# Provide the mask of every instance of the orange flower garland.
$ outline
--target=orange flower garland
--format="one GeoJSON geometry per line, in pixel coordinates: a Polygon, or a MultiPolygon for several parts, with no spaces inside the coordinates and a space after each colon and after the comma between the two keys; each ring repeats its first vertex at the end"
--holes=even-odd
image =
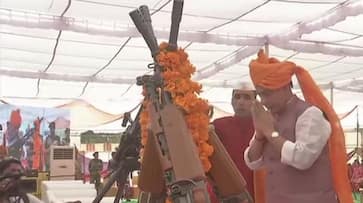
{"type": "Polygon", "coordinates": [[[143,109],[141,113],[140,114],[140,120],[139,120],[141,128],[141,142],[142,146],[145,146],[147,141],[148,131],[148,127],[150,116],[149,118],[148,105],[148,101],[146,100],[144,100],[142,104],[143,105],[143,109]]]}
{"type": "MultiPolygon", "coordinates": [[[[209,108],[207,101],[197,97],[201,90],[201,85],[191,80],[191,76],[195,72],[195,68],[188,59],[188,55],[181,49],[171,52],[166,49],[168,44],[163,42],[160,46],[160,53],[157,58],[158,62],[164,69],[162,74],[164,81],[164,89],[170,93],[173,100],[176,105],[183,110],[186,122],[195,143],[198,148],[199,153],[199,157],[202,163],[205,172],[209,172],[211,165],[209,158],[212,154],[214,150],[212,146],[208,144],[209,136],[208,132],[209,118],[208,114],[209,108]]],[[[148,131],[148,125],[150,117],[147,109],[147,105],[145,105],[140,117],[142,144],[145,145],[146,143],[148,131]]],[[[144,104],[150,101],[145,100],[144,104]]]]}
{"type": "MultiPolygon", "coordinates": [[[[149,106],[149,100],[145,99],[144,100],[142,104],[143,108],[140,114],[140,121],[139,119],[141,130],[141,142],[142,146],[145,146],[147,142],[148,131],[150,119],[148,108],[149,106]]],[[[141,159],[143,156],[143,149],[141,149],[140,154],[141,159]]],[[[145,91],[144,89],[143,94],[145,96],[146,96],[145,91]]]]}

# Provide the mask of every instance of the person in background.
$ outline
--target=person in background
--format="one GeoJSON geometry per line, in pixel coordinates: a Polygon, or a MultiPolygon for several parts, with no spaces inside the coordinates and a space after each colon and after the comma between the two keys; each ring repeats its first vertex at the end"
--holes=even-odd
{"type": "Polygon", "coordinates": [[[45,142],[45,148],[48,149],[49,149],[51,145],[58,145],[60,144],[60,140],[59,135],[58,137],[55,133],[56,125],[55,127],[55,122],[50,122],[48,128],[49,126],[49,134],[46,139],[45,142]]]}
{"type": "MultiPolygon", "coordinates": [[[[234,111],[234,115],[216,119],[213,122],[216,134],[217,134],[225,148],[241,174],[246,180],[247,186],[248,191],[253,198],[254,194],[253,171],[247,167],[246,163],[243,160],[243,154],[244,150],[248,147],[249,142],[253,136],[254,132],[254,128],[251,113],[251,104],[255,101],[256,97],[256,92],[253,84],[246,82],[241,82],[232,92],[231,103],[234,111]]],[[[216,202],[215,200],[212,202],[216,202]]]]}
{"type": "Polygon", "coordinates": [[[111,152],[111,158],[108,163],[107,169],[109,174],[113,172],[116,168],[117,167],[117,163],[115,159],[116,152],[111,152]]]}
{"type": "Polygon", "coordinates": [[[115,159],[116,152],[112,152],[111,154],[111,158],[108,162],[107,167],[107,174],[104,178],[104,182],[107,182],[110,177],[115,170],[117,170],[117,161],[115,159]]]}
{"type": "Polygon", "coordinates": [[[33,148],[32,165],[30,165],[32,169],[41,170],[43,169],[43,164],[42,160],[43,152],[42,154],[43,145],[42,136],[40,132],[41,127],[41,123],[43,120],[43,118],[38,118],[33,121],[34,126],[32,135],[33,141],[33,148]]]}
{"type": "Polygon", "coordinates": [[[22,190],[20,183],[20,177],[23,176],[24,172],[24,168],[22,166],[20,161],[14,158],[8,158],[1,161],[0,162],[0,202],[3,203],[7,203],[16,202],[12,200],[14,200],[20,198],[22,202],[27,203],[27,202],[32,203],[43,203],[43,202],[33,195],[28,193],[28,194],[24,193],[22,190]]]}
{"type": "Polygon", "coordinates": [[[70,144],[70,128],[66,128],[64,132],[65,136],[62,140],[62,145],[67,146],[70,144]]]}
{"type": "Polygon", "coordinates": [[[95,187],[97,191],[97,194],[100,190],[101,182],[101,173],[103,169],[103,165],[102,160],[99,159],[99,154],[98,152],[94,152],[93,155],[94,158],[89,162],[89,164],[88,168],[90,173],[90,183],[95,184],[95,187]]]}
{"type": "Polygon", "coordinates": [[[2,144],[0,146],[0,161],[4,159],[7,155],[6,142],[5,134],[3,133],[3,129],[1,124],[0,126],[0,131],[2,138],[1,136],[2,144]]]}
{"type": "Polygon", "coordinates": [[[44,145],[45,150],[46,162],[46,169],[49,170],[50,166],[50,149],[52,145],[58,146],[59,144],[60,146],[60,138],[55,133],[55,122],[52,122],[48,124],[49,130],[49,134],[46,139],[45,142],[45,147],[44,145]]]}
{"type": "Polygon", "coordinates": [[[22,148],[25,141],[24,136],[23,138],[23,133],[20,129],[22,123],[22,119],[20,109],[16,109],[11,112],[10,118],[7,127],[6,132],[7,144],[8,154],[13,157],[14,157],[19,160],[20,160],[23,152],[22,148]]]}

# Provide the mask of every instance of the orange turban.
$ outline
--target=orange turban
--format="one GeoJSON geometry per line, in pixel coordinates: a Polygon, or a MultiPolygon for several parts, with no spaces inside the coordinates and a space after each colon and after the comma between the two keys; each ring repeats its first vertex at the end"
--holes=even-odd
{"type": "Polygon", "coordinates": [[[21,110],[17,109],[13,111],[12,110],[10,117],[10,121],[11,125],[15,127],[15,128],[19,128],[21,126],[22,120],[21,116],[20,111],[21,110]]]}
{"type": "Polygon", "coordinates": [[[274,58],[268,58],[264,53],[262,49],[258,53],[258,57],[256,60],[252,60],[250,64],[250,72],[251,78],[255,86],[257,85],[269,89],[277,89],[286,85],[290,83],[291,77],[294,73],[296,65],[291,62],[281,62],[274,58]]]}
{"type": "Polygon", "coordinates": [[[41,119],[37,118],[34,122],[34,127],[35,129],[33,135],[33,152],[34,150],[33,158],[33,162],[32,169],[36,169],[41,170],[42,166],[42,159],[41,161],[42,153],[42,139],[40,135],[40,129],[41,119]]]}
{"type": "Polygon", "coordinates": [[[35,130],[39,130],[40,129],[41,119],[37,118],[37,119],[33,121],[35,122],[33,122],[35,130]]]}
{"type": "MultiPolygon", "coordinates": [[[[338,116],[315,82],[307,71],[301,67],[295,65],[294,63],[285,61],[281,62],[274,58],[268,58],[261,49],[258,54],[258,58],[250,62],[250,75],[254,85],[273,90],[284,86],[290,83],[292,75],[295,74],[297,78],[303,94],[306,101],[311,104],[318,107],[327,115],[332,131],[331,135],[328,142],[329,148],[329,155],[331,162],[332,173],[335,192],[337,193],[340,203],[353,203],[352,192],[348,177],[347,159],[345,145],[345,137],[338,116]]],[[[264,190],[262,173],[258,172],[255,177],[256,183],[256,203],[263,203],[259,199],[264,199],[264,190]]]]}

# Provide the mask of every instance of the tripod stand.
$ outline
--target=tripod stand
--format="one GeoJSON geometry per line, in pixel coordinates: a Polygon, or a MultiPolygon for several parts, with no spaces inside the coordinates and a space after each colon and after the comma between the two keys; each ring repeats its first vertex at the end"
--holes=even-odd
{"type": "Polygon", "coordinates": [[[93,201],[93,203],[99,203],[115,182],[117,183],[118,190],[113,203],[119,203],[122,197],[123,190],[124,190],[128,175],[134,171],[140,169],[140,164],[138,161],[139,157],[139,153],[141,146],[140,129],[139,118],[142,107],[141,106],[133,122],[129,113],[125,113],[123,121],[122,126],[126,126],[129,121],[131,123],[123,134],[120,141],[118,149],[114,158],[114,160],[117,164],[109,179],[105,185],[93,201]]]}

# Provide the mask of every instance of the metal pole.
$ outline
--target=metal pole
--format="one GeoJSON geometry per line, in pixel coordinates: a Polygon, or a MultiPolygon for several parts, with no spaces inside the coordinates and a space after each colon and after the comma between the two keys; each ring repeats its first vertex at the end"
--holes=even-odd
{"type": "Polygon", "coordinates": [[[356,136],[356,145],[358,146],[356,146],[358,149],[359,145],[359,137],[360,131],[359,127],[360,129],[359,124],[359,108],[357,105],[356,113],[357,111],[356,116],[357,121],[355,122],[357,122],[356,125],[357,130],[356,131],[357,135],[356,136]]]}
{"type": "Polygon", "coordinates": [[[332,107],[334,107],[334,102],[333,104],[334,100],[334,87],[333,82],[330,82],[330,102],[332,107]]]}
{"type": "Polygon", "coordinates": [[[266,42],[264,46],[265,50],[265,53],[268,58],[269,56],[269,44],[267,43],[266,42]]]}

